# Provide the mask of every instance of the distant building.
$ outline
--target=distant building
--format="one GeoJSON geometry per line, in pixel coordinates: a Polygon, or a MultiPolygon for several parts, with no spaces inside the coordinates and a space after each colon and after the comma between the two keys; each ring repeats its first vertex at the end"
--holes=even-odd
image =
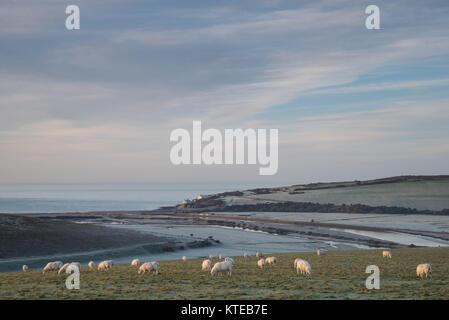
{"type": "Polygon", "coordinates": [[[192,203],[193,202],[189,199],[185,199],[184,201],[183,199],[182,205],[184,205],[184,206],[192,203]]]}

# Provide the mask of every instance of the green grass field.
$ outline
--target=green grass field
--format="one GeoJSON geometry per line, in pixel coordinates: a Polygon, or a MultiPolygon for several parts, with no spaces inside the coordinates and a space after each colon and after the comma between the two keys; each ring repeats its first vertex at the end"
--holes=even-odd
{"type": "Polygon", "coordinates": [[[184,261],[160,261],[160,275],[151,274],[137,275],[137,268],[129,265],[116,265],[108,272],[91,271],[87,268],[81,268],[81,290],[68,290],[65,286],[65,276],[58,276],[56,272],[44,275],[39,271],[8,273],[0,274],[0,299],[449,299],[449,249],[442,248],[430,249],[392,249],[392,259],[381,258],[381,250],[334,251],[325,256],[318,256],[314,253],[296,253],[276,254],[278,265],[261,270],[256,267],[256,258],[234,257],[236,263],[231,279],[226,275],[221,275],[211,278],[210,273],[201,271],[202,258],[184,261]],[[365,286],[365,279],[370,275],[365,273],[366,266],[376,264],[380,269],[380,290],[368,290],[365,286]],[[293,260],[298,257],[306,259],[312,265],[312,275],[308,277],[296,274],[293,268],[293,260]],[[434,278],[421,280],[416,277],[416,266],[420,263],[431,263],[434,278]]]}

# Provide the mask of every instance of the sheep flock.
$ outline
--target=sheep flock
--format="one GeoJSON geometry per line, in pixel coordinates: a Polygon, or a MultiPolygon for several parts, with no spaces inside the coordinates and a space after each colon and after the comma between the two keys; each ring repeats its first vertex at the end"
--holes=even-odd
{"type": "MultiPolygon", "coordinates": [[[[242,273],[247,272],[244,268],[250,268],[253,264],[254,272],[259,273],[261,277],[268,274],[285,273],[288,269],[287,265],[288,261],[285,257],[280,259],[274,256],[265,256],[259,252],[252,254],[244,252],[241,257],[241,260],[221,255],[210,255],[199,261],[195,259],[189,259],[185,256],[180,257],[182,262],[178,267],[184,269],[191,267],[194,273],[195,265],[198,263],[196,272],[204,274],[207,272],[212,279],[232,279],[233,272],[242,273]],[[278,265],[281,261],[281,267],[278,265]],[[245,266],[242,270],[242,264],[245,266]]],[[[309,279],[313,278],[318,279],[323,276],[319,261],[326,261],[326,263],[333,264],[333,260],[336,255],[330,254],[325,250],[319,249],[316,258],[311,260],[305,258],[305,256],[292,259],[293,271],[299,279],[309,279]],[[313,267],[316,262],[317,266],[313,267]]],[[[152,274],[156,276],[160,274],[160,265],[158,261],[143,261],[140,259],[136,258],[131,260],[127,267],[123,264],[120,270],[124,268],[129,268],[135,272],[143,278],[152,274]]],[[[62,275],[73,271],[73,266],[80,271],[82,265],[78,262],[49,261],[43,268],[41,273],[45,275],[52,272],[62,275]]],[[[107,273],[114,269],[114,260],[105,260],[96,262],[92,261],[89,262],[84,272],[98,272],[107,273]]],[[[432,266],[427,262],[416,265],[416,277],[419,279],[432,279],[432,266]]],[[[382,250],[379,255],[379,259],[389,258],[383,262],[387,265],[394,266],[388,261],[393,258],[390,250],[382,250]]],[[[26,273],[29,269],[27,265],[22,265],[22,271],[26,273]]],[[[164,273],[164,264],[162,271],[164,273]]]]}

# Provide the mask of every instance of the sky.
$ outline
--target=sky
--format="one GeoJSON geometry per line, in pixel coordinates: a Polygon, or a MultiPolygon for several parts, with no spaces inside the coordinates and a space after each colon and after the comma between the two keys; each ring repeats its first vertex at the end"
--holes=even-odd
{"type": "Polygon", "coordinates": [[[255,182],[267,185],[378,178],[406,174],[449,174],[449,3],[445,1],[356,1],[334,0],[310,1],[271,0],[181,1],[163,0],[143,1],[131,0],[41,1],[5,0],[0,2],[0,182],[205,182],[218,181],[255,182]],[[170,161],[170,133],[177,128],[192,130],[192,120],[201,120],[204,128],[275,128],[279,130],[279,169],[275,176],[259,176],[259,165],[173,165],[170,161]],[[74,3],[80,7],[80,30],[66,30],[65,7],[74,3]],[[380,30],[367,30],[365,8],[372,3],[380,8],[380,30]]]}

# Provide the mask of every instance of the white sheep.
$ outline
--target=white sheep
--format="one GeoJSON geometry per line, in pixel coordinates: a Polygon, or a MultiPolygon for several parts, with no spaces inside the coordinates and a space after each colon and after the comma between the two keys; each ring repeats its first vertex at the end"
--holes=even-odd
{"type": "Polygon", "coordinates": [[[88,267],[92,270],[94,270],[95,266],[95,263],[92,261],[91,260],[88,264],[88,267]]]}
{"type": "Polygon", "coordinates": [[[382,257],[385,258],[390,258],[390,259],[392,258],[391,253],[391,252],[386,250],[382,252],[382,257]]]}
{"type": "Polygon", "coordinates": [[[301,272],[301,274],[305,274],[310,275],[312,271],[310,264],[306,261],[302,259],[296,259],[295,262],[295,266],[297,273],[301,272]]]}
{"type": "Polygon", "coordinates": [[[214,256],[213,255],[209,255],[209,259],[212,260],[213,260],[214,256]]]}
{"type": "Polygon", "coordinates": [[[43,274],[47,273],[45,272],[53,271],[53,262],[48,262],[44,267],[42,271],[43,274]]]}
{"type": "Polygon", "coordinates": [[[78,267],[79,270],[80,268],[80,263],[78,262],[70,262],[72,263],[68,263],[64,264],[60,269],[59,267],[58,275],[60,275],[64,272],[65,272],[67,268],[71,265],[74,265],[78,267]]]}
{"type": "Polygon", "coordinates": [[[134,259],[133,261],[132,259],[131,266],[137,267],[140,263],[140,260],[138,259],[134,259]]]}
{"type": "Polygon", "coordinates": [[[44,268],[43,269],[43,274],[47,273],[45,272],[55,271],[59,270],[62,266],[63,265],[62,262],[58,261],[54,262],[48,262],[44,268]]]}
{"type": "Polygon", "coordinates": [[[419,264],[416,269],[416,272],[417,276],[421,278],[421,280],[424,276],[425,275],[427,280],[427,278],[429,275],[431,279],[432,278],[432,274],[431,265],[427,263],[423,264],[419,264]]]}
{"type": "Polygon", "coordinates": [[[218,273],[228,272],[228,276],[232,276],[232,269],[233,263],[230,261],[223,261],[221,262],[217,262],[211,270],[211,275],[213,276],[218,273]]]}
{"type": "Polygon", "coordinates": [[[245,252],[243,256],[246,260],[248,258],[248,254],[246,253],[245,252]]]}
{"type": "Polygon", "coordinates": [[[29,271],[28,270],[28,266],[27,265],[23,265],[22,268],[23,272],[29,271]]]}
{"type": "Polygon", "coordinates": [[[219,261],[220,260],[222,259],[222,255],[220,253],[218,256],[219,261]]]}
{"type": "Polygon", "coordinates": [[[212,261],[209,259],[207,259],[203,261],[202,264],[202,269],[203,271],[208,270],[210,270],[212,266],[212,261]]]}
{"type": "Polygon", "coordinates": [[[327,253],[327,251],[322,249],[318,249],[317,252],[317,256],[320,256],[328,254],[327,253]]]}
{"type": "Polygon", "coordinates": [[[294,268],[296,271],[297,262],[302,259],[296,258],[294,261],[294,268]]]}
{"type": "Polygon", "coordinates": [[[232,258],[228,257],[224,257],[226,258],[223,260],[228,261],[230,261],[234,266],[235,262],[232,258]]]}
{"type": "Polygon", "coordinates": [[[273,256],[272,257],[268,257],[265,259],[265,263],[268,265],[273,265],[277,263],[277,258],[273,256]]]}
{"type": "Polygon", "coordinates": [[[265,265],[265,259],[262,258],[257,261],[257,265],[259,268],[263,268],[265,265]]]}
{"type": "Polygon", "coordinates": [[[65,271],[70,264],[68,263],[64,264],[60,269],[59,267],[58,275],[59,275],[64,272],[65,272],[65,271]]]}
{"type": "Polygon", "coordinates": [[[187,260],[186,256],[183,256],[182,259],[182,261],[186,261],[187,260]]]}
{"type": "Polygon", "coordinates": [[[103,261],[99,263],[98,267],[98,271],[106,271],[112,268],[113,264],[113,261],[111,260],[105,260],[107,261],[103,261]]]}
{"type": "Polygon", "coordinates": [[[158,274],[159,264],[157,261],[152,261],[154,262],[146,262],[144,263],[139,267],[138,274],[143,274],[148,271],[148,272],[155,271],[156,274],[158,274]]]}
{"type": "Polygon", "coordinates": [[[262,258],[263,256],[263,254],[259,252],[256,252],[256,258],[262,258]]]}

